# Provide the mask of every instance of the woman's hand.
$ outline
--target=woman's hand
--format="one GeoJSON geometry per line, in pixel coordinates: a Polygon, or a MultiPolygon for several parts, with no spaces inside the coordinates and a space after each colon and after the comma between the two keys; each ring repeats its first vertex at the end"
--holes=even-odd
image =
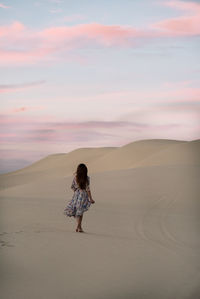
{"type": "Polygon", "coordinates": [[[91,191],[89,190],[87,190],[87,193],[90,200],[88,200],[92,203],[96,203],[95,202],[92,198],[91,191]]]}

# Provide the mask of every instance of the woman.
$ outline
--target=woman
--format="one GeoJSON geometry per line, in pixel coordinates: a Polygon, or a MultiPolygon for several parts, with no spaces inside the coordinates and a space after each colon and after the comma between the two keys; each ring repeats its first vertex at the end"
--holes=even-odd
{"type": "Polygon", "coordinates": [[[76,174],[73,179],[71,187],[74,191],[73,197],[72,198],[64,210],[64,214],[70,217],[72,216],[77,219],[77,225],[76,232],[84,232],[81,225],[83,217],[83,213],[88,210],[91,204],[96,202],[92,199],[90,188],[90,178],[87,174],[88,170],[85,164],[82,163],[78,165],[77,170],[74,174],[76,174]]]}

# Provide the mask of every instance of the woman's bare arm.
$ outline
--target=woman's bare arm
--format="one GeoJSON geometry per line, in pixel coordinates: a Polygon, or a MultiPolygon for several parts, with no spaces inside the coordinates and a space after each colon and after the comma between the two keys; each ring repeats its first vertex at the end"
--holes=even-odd
{"type": "Polygon", "coordinates": [[[92,197],[91,192],[89,189],[87,192],[90,199],[91,201],[92,197]]]}
{"type": "Polygon", "coordinates": [[[95,202],[94,201],[92,198],[91,191],[89,189],[87,192],[91,202],[95,202]]]}

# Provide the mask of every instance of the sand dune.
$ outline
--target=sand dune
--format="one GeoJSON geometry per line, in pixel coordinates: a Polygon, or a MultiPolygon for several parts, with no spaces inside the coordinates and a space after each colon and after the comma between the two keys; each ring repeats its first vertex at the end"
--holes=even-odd
{"type": "Polygon", "coordinates": [[[45,177],[53,177],[58,176],[60,177],[71,176],[74,172],[78,164],[84,161],[88,166],[92,161],[97,159],[106,153],[112,151],[116,148],[110,147],[106,148],[82,148],[74,150],[66,154],[58,154],[50,155],[36,162],[29,166],[7,174],[0,174],[0,189],[3,188],[11,187],[16,185],[25,184],[32,181],[39,181],[45,177]]]}
{"type": "Polygon", "coordinates": [[[187,142],[186,142],[175,144],[164,149],[151,155],[144,159],[136,162],[131,165],[133,167],[144,167],[156,165],[181,165],[179,164],[186,165],[195,165],[200,164],[200,140],[195,141],[187,142]]]}
{"type": "Polygon", "coordinates": [[[121,147],[85,148],[77,149],[65,154],[58,154],[50,155],[38,161],[27,167],[7,174],[0,175],[0,189],[3,189],[19,185],[26,184],[33,181],[40,181],[46,177],[64,177],[71,176],[79,163],[85,163],[87,166],[90,173],[102,172],[107,171],[133,168],[136,167],[143,167],[157,165],[191,164],[195,165],[200,163],[200,157],[199,153],[200,147],[200,140],[190,142],[162,139],[142,140],[133,142],[121,147]]]}
{"type": "Polygon", "coordinates": [[[137,141],[130,143],[115,150],[111,152],[106,154],[97,160],[92,162],[89,166],[91,172],[104,171],[109,170],[107,171],[118,169],[124,169],[133,168],[135,164],[139,163],[145,159],[146,159],[152,155],[157,155],[161,151],[178,144],[184,144],[188,142],[182,141],[171,140],[163,139],[158,140],[145,140],[137,141]]]}
{"type": "Polygon", "coordinates": [[[78,149],[67,154],[52,155],[16,172],[1,176],[2,186],[0,191],[1,219],[0,244],[2,253],[1,276],[1,297],[7,299],[35,298],[62,299],[99,299],[103,298],[114,299],[198,299],[200,295],[199,257],[200,247],[200,204],[199,200],[200,186],[199,140],[189,142],[168,140],[142,140],[117,148],[78,149]],[[63,210],[73,193],[70,187],[73,173],[77,162],[85,162],[88,166],[91,183],[91,190],[95,203],[84,215],[83,222],[84,234],[75,232],[75,220],[63,215],[63,210]],[[54,176],[47,174],[55,168],[54,176]]]}
{"type": "Polygon", "coordinates": [[[71,173],[70,171],[74,172],[74,168],[69,168],[72,167],[74,163],[79,163],[82,159],[86,161],[89,163],[94,160],[95,160],[116,148],[114,147],[104,147],[100,148],[84,148],[76,149],[66,154],[63,153],[59,154],[53,154],[46,157],[28,166],[8,174],[17,174],[32,172],[38,172],[42,171],[44,172],[52,170],[57,171],[61,171],[65,168],[65,173],[71,173]]]}

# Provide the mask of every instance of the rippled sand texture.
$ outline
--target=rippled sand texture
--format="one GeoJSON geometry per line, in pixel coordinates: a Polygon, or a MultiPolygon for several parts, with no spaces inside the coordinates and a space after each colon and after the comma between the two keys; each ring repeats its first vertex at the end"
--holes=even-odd
{"type": "Polygon", "coordinates": [[[67,154],[51,155],[23,169],[0,176],[1,186],[1,229],[0,233],[1,267],[1,299],[39,298],[58,299],[174,299],[200,299],[200,184],[200,140],[190,142],[160,139],[136,141],[119,148],[92,148],[78,149],[67,154]],[[73,192],[70,188],[73,173],[79,163],[85,163],[88,167],[91,183],[91,192],[96,203],[83,215],[83,228],[86,233],[75,233],[76,224],[74,219],[65,217],[62,213],[67,201],[71,199],[73,192]]]}

